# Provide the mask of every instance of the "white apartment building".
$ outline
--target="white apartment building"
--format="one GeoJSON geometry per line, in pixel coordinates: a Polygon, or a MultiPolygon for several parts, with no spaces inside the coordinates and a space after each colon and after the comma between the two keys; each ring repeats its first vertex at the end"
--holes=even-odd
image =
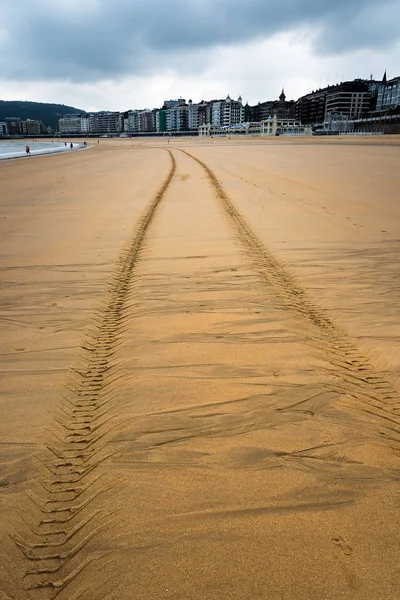
{"type": "Polygon", "coordinates": [[[132,133],[141,133],[152,132],[156,131],[156,110],[145,109],[143,110],[137,110],[129,111],[124,121],[124,131],[132,133]]]}
{"type": "Polygon", "coordinates": [[[173,108],[181,105],[185,105],[186,104],[186,100],[182,98],[178,98],[180,99],[175,99],[165,100],[163,106],[163,108],[167,109],[169,108],[173,108]]]}
{"type": "Polygon", "coordinates": [[[221,107],[222,101],[213,101],[211,105],[211,124],[214,125],[221,126],[221,107]]]}
{"type": "Polygon", "coordinates": [[[242,99],[240,95],[237,101],[231,99],[229,94],[225,100],[218,100],[212,101],[211,116],[211,125],[227,127],[244,122],[244,108],[242,104],[242,99]]]}
{"type": "Polygon", "coordinates": [[[124,131],[131,132],[138,132],[140,123],[139,114],[140,111],[136,110],[133,110],[128,112],[127,118],[125,118],[124,123],[124,131]]]}
{"type": "Polygon", "coordinates": [[[240,95],[237,101],[233,100],[228,96],[221,106],[221,126],[229,126],[241,123],[244,119],[244,109],[242,105],[242,99],[240,95]]]}
{"type": "Polygon", "coordinates": [[[118,112],[100,111],[102,112],[92,113],[89,116],[89,129],[90,133],[99,134],[114,134],[122,132],[124,127],[123,120],[123,115],[118,112]]]}
{"type": "Polygon", "coordinates": [[[89,116],[85,115],[78,115],[74,114],[72,115],[65,115],[59,119],[58,124],[59,132],[65,134],[82,134],[89,133],[89,116]]]}
{"type": "Polygon", "coordinates": [[[189,100],[188,107],[188,129],[191,130],[197,130],[199,125],[199,105],[197,104],[193,104],[192,100],[189,100]]]}
{"type": "Polygon", "coordinates": [[[176,130],[176,112],[172,108],[168,108],[165,112],[165,128],[167,132],[171,131],[176,130]]]}
{"type": "Polygon", "coordinates": [[[279,120],[276,115],[260,122],[252,122],[240,123],[229,126],[221,126],[209,124],[200,125],[198,131],[200,137],[209,136],[221,136],[225,137],[229,136],[274,136],[285,135],[289,136],[312,135],[312,131],[310,126],[304,126],[298,121],[294,119],[283,119],[279,118],[279,120]]]}
{"type": "Polygon", "coordinates": [[[300,121],[293,119],[278,119],[276,115],[275,116],[261,121],[260,136],[289,136],[312,135],[312,131],[311,127],[302,125],[300,121]]]}
{"type": "Polygon", "coordinates": [[[165,128],[167,132],[172,131],[187,131],[188,127],[188,114],[189,108],[187,104],[176,106],[169,108],[165,111],[165,128]]]}

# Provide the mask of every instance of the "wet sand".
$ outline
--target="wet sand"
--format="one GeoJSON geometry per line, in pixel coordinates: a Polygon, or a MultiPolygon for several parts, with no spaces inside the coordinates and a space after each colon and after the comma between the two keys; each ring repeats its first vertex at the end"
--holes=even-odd
{"type": "Polygon", "coordinates": [[[337,599],[396,600],[400,594],[398,501],[400,433],[400,275],[398,262],[400,234],[399,175],[400,142],[396,137],[283,140],[106,140],[85,152],[0,163],[2,188],[0,218],[1,259],[0,532],[0,598],[116,599],[249,599],[320,600],[337,599]]]}

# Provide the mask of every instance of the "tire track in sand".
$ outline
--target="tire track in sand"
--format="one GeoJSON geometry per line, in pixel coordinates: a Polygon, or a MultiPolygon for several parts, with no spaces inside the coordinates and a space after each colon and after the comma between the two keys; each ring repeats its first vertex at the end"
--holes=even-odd
{"type": "MultiPolygon", "coordinates": [[[[60,593],[92,562],[103,558],[106,554],[95,550],[88,544],[106,527],[110,526],[112,514],[94,508],[94,501],[110,489],[102,486],[101,478],[106,462],[111,456],[107,451],[107,437],[114,426],[116,411],[113,405],[114,395],[113,384],[119,378],[115,356],[120,345],[128,310],[127,302],[135,268],[145,236],[156,210],[175,174],[176,166],[174,156],[168,151],[171,158],[171,169],[161,188],[144,213],[127,248],[122,252],[107,285],[107,289],[102,303],[91,319],[86,330],[79,366],[70,370],[66,393],[59,408],[61,417],[57,419],[57,430],[51,432],[56,442],[47,444],[48,454],[43,460],[39,458],[40,484],[44,492],[38,497],[29,496],[34,506],[20,515],[25,524],[24,531],[12,536],[23,557],[22,587],[30,598],[54,598],[60,593]]],[[[78,598],[85,597],[85,592],[80,592],[78,598]]]]}
{"type": "Polygon", "coordinates": [[[318,305],[290,272],[261,242],[231,200],[213,171],[201,160],[184,150],[178,149],[201,165],[236,230],[243,245],[247,250],[263,280],[273,287],[276,299],[280,305],[305,325],[308,338],[323,352],[329,364],[329,371],[337,380],[330,386],[342,395],[342,401],[350,407],[361,409],[368,417],[378,421],[380,426],[379,433],[396,455],[400,454],[400,395],[386,372],[376,367],[365,357],[351,338],[336,325],[323,308],[318,305]]]}

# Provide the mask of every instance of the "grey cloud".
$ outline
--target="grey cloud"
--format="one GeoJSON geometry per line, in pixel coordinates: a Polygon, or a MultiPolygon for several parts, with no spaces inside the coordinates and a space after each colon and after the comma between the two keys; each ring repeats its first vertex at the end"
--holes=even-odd
{"type": "Polygon", "coordinates": [[[400,19],[400,7],[397,0],[381,0],[378,11],[375,0],[249,0],[96,0],[78,3],[61,0],[57,3],[46,0],[19,0],[18,12],[8,1],[3,7],[0,28],[0,77],[19,80],[64,79],[75,81],[93,81],[127,75],[148,74],[167,66],[182,65],[182,54],[211,50],[215,46],[236,44],[307,26],[315,32],[315,51],[322,53],[338,53],[351,49],[388,46],[399,37],[397,24],[400,19]]]}

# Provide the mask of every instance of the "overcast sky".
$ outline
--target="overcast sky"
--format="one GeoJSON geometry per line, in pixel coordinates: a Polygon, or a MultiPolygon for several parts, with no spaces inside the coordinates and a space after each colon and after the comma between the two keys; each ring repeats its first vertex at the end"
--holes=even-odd
{"type": "Polygon", "coordinates": [[[381,79],[385,68],[389,77],[400,76],[400,0],[244,0],[15,0],[0,0],[0,100],[27,100],[63,103],[87,110],[126,110],[132,108],[152,108],[162,105],[164,99],[182,97],[193,101],[239,95],[250,104],[279,97],[283,85],[288,99],[294,99],[316,88],[348,79],[373,77],[381,79]]]}

